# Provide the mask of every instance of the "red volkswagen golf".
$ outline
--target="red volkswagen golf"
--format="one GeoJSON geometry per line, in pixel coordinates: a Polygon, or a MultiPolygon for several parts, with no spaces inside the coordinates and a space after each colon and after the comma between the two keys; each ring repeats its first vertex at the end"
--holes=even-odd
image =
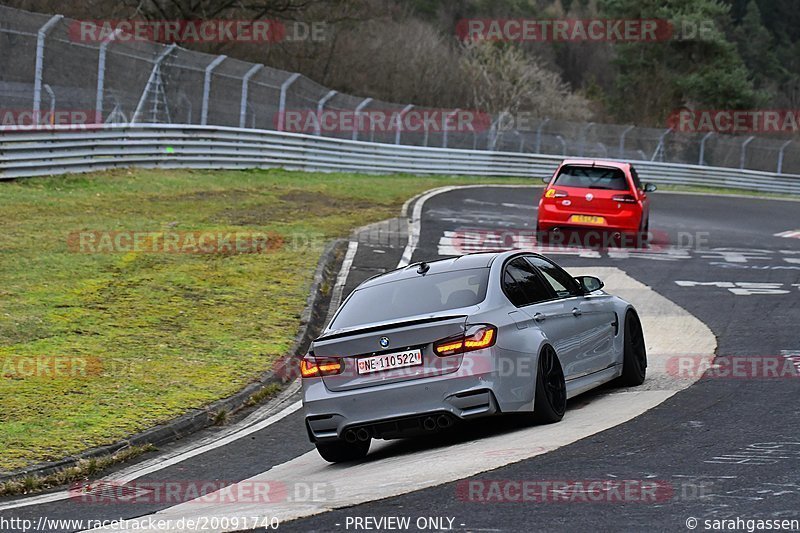
{"type": "Polygon", "coordinates": [[[548,233],[562,230],[593,229],[628,236],[646,235],[649,229],[649,200],[646,193],[656,191],[656,186],[648,183],[641,183],[634,168],[630,163],[596,160],[563,160],[551,179],[543,178],[547,185],[539,202],[537,225],[537,233],[548,233]]]}

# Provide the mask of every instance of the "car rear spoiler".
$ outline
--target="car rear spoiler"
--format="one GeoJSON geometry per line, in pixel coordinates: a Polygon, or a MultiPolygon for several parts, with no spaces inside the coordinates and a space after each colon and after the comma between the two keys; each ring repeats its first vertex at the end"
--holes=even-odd
{"type": "Polygon", "coordinates": [[[347,337],[349,336],[394,328],[398,328],[433,322],[444,321],[455,319],[466,319],[468,315],[450,315],[446,316],[427,317],[419,319],[396,322],[387,322],[363,328],[357,328],[346,330],[335,330],[332,333],[318,337],[315,341],[324,341],[347,337]]]}

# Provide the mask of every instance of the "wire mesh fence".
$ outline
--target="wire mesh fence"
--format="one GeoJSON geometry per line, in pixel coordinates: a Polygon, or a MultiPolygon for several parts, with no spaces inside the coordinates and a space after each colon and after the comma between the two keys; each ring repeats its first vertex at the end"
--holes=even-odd
{"type": "Polygon", "coordinates": [[[687,134],[674,129],[551,120],[545,117],[518,117],[490,115],[470,110],[432,109],[345,94],[326,88],[305,76],[223,56],[191,51],[178,46],[125,38],[117,31],[96,42],[76,40],[72,20],[63,17],[37,14],[0,6],[0,126],[37,126],[85,119],[86,123],[167,124],[201,124],[298,132],[330,137],[395,144],[668,162],[748,169],[787,174],[800,174],[800,144],[796,138],[783,136],[740,136],[710,133],[687,134]]]}

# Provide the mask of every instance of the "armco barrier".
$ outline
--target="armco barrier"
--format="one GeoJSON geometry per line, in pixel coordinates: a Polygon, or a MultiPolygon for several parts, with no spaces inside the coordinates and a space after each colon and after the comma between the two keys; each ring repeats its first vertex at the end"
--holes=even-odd
{"type": "MultiPolygon", "coordinates": [[[[109,125],[81,130],[68,126],[27,132],[0,127],[0,179],[83,172],[122,167],[232,169],[284,167],[297,170],[497,176],[543,177],[551,175],[562,156],[409,146],[364,142],[272,131],[209,126],[148,124],[144,125],[109,125]]],[[[725,168],[636,161],[636,166],[642,179],[656,183],[730,188],[768,192],[800,194],[800,175],[777,175],[772,173],[725,168]]]]}

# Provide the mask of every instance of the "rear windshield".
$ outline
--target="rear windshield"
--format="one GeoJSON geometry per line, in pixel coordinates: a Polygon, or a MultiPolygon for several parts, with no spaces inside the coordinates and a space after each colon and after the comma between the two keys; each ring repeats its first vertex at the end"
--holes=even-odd
{"type": "Polygon", "coordinates": [[[569,165],[562,167],[554,183],[561,186],[613,190],[629,190],[629,186],[624,173],[621,169],[604,167],[578,166],[569,165]]]}
{"type": "Polygon", "coordinates": [[[477,304],[485,299],[488,282],[489,268],[476,268],[417,276],[356,290],[347,301],[331,325],[331,329],[342,329],[370,323],[397,320],[410,316],[433,313],[477,304]]]}

